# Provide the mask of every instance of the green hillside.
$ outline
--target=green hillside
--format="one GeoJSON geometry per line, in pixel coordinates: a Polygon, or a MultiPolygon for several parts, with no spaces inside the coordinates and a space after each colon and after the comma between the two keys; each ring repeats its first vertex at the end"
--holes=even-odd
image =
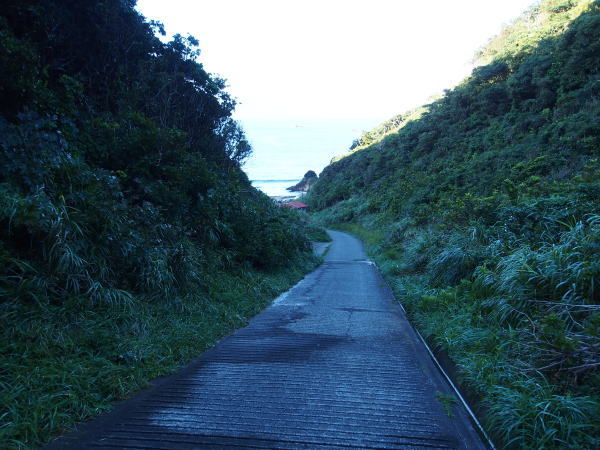
{"type": "Polygon", "coordinates": [[[354,142],[349,152],[324,169],[308,200],[324,222],[362,234],[399,299],[406,306],[414,324],[439,351],[446,352],[456,364],[461,384],[480,400],[478,405],[489,432],[500,446],[508,448],[594,448],[598,445],[600,408],[600,142],[600,1],[546,0],[526,12],[476,55],[480,64],[466,80],[429,105],[391,119],[354,142]]]}
{"type": "Polygon", "coordinates": [[[236,102],[224,91],[225,81],[207,73],[198,61],[198,42],[192,37],[177,36],[165,44],[154,35],[162,31],[161,24],[147,22],[134,10],[135,0],[72,1],[58,0],[3,0],[0,15],[0,448],[37,447],[77,422],[97,414],[144,386],[149,379],[172,372],[264,307],[278,293],[288,288],[316,263],[307,240],[305,218],[275,205],[267,196],[253,189],[239,165],[252,151],[239,125],[230,118],[236,102]]]}

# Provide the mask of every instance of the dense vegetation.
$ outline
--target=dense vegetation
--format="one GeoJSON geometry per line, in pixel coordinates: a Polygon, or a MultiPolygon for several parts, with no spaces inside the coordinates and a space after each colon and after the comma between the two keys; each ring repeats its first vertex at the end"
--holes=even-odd
{"type": "Polygon", "coordinates": [[[198,62],[197,40],[179,35],[165,44],[154,35],[163,31],[159,23],[148,23],[134,10],[135,0],[72,1],[60,0],[4,0],[0,12],[0,344],[0,441],[3,447],[38,446],[66,428],[108,407],[111,402],[143,386],[150,378],[170,372],[256,312],[315,263],[306,237],[304,219],[292,211],[275,207],[270,199],[252,188],[239,166],[251,150],[239,125],[230,117],[236,102],[224,91],[225,81],[209,75],[198,62]]]}
{"type": "Polygon", "coordinates": [[[546,0],[533,7],[491,41],[478,55],[480,64],[468,79],[429,105],[393,119],[355,141],[349,154],[326,167],[307,199],[325,221],[361,234],[419,330],[441,351],[445,351],[456,364],[461,383],[478,397],[488,430],[499,445],[508,448],[597,448],[600,427],[600,220],[600,1],[546,0]]]}

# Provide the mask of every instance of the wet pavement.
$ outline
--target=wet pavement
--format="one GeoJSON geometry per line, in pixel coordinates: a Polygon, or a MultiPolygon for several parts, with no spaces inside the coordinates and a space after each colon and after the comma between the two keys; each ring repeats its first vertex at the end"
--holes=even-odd
{"type": "Polygon", "coordinates": [[[334,240],[326,254],[324,263],[250,322],[248,326],[237,331],[175,375],[158,381],[155,386],[120,404],[110,413],[82,425],[74,432],[52,443],[48,449],[116,448],[181,449],[212,448],[395,448],[408,449],[439,448],[485,448],[460,403],[451,406],[451,418],[440,400],[452,392],[397,304],[374,264],[368,260],[360,241],[345,233],[330,232],[334,240]]]}

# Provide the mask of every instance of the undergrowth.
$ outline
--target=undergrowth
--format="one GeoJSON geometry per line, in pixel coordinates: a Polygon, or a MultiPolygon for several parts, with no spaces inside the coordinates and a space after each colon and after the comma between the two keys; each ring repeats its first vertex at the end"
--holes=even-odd
{"type": "Polygon", "coordinates": [[[496,239],[485,242],[473,235],[463,241],[472,247],[458,249],[455,243],[465,236],[441,231],[433,227],[425,230],[407,229],[401,250],[394,243],[399,223],[382,227],[373,216],[357,223],[334,224],[327,221],[329,211],[324,211],[320,217],[332,227],[353,233],[361,237],[414,324],[433,347],[446,351],[457,366],[458,382],[481,400],[480,409],[485,412],[484,425],[496,442],[504,448],[595,448],[600,431],[596,418],[600,413],[600,379],[598,374],[600,338],[600,319],[596,286],[600,275],[600,216],[590,216],[557,233],[557,241],[541,243],[534,249],[528,245],[500,251],[496,239]],[[462,255],[470,253],[484,255],[474,259],[462,255]],[[440,280],[440,273],[450,274],[440,280]]]}
{"type": "Polygon", "coordinates": [[[80,422],[109,409],[114,402],[125,398],[148,385],[148,380],[171,373],[200,354],[229,332],[243,325],[280,293],[295,283],[316,264],[315,258],[307,258],[290,268],[273,271],[269,273],[246,270],[230,273],[214,270],[206,275],[211,279],[205,291],[183,297],[172,297],[168,301],[134,297],[119,303],[100,303],[91,309],[87,297],[71,296],[62,304],[13,300],[0,304],[0,367],[0,408],[1,414],[0,439],[3,448],[31,448],[44,444],[51,438],[80,422]]]}

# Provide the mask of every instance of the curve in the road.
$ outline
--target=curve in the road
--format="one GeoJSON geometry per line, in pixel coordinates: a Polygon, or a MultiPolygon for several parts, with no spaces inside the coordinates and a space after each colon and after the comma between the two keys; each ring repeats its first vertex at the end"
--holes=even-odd
{"type": "Polygon", "coordinates": [[[54,442],[47,448],[141,448],[164,449],[220,448],[459,448],[470,449],[485,448],[460,404],[454,405],[451,418],[439,399],[452,392],[438,371],[375,267],[367,258],[360,241],[348,234],[332,231],[333,242],[322,265],[250,322],[248,326],[235,332],[183,370],[116,408],[113,412],[81,426],[79,430],[54,442]]]}

